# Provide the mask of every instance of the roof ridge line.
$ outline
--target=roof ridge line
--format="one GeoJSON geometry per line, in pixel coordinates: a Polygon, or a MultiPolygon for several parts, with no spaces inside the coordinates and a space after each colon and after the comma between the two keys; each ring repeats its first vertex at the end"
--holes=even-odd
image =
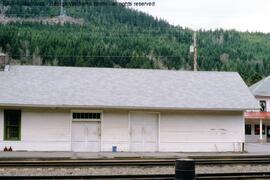
{"type": "Polygon", "coordinates": [[[91,69],[98,69],[115,70],[123,70],[140,71],[155,71],[172,72],[190,73],[218,73],[235,74],[239,74],[238,72],[234,71],[205,71],[207,70],[201,71],[184,70],[168,69],[161,69],[139,68],[123,68],[105,67],[91,67],[73,66],[58,66],[40,65],[13,65],[11,66],[20,67],[35,67],[40,68],[44,67],[47,68],[74,68],[91,69]]]}

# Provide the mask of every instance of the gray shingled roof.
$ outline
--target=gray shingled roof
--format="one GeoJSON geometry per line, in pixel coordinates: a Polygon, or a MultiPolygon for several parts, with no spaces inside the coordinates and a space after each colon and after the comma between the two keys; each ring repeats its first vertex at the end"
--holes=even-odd
{"type": "Polygon", "coordinates": [[[237,72],[200,72],[180,71],[158,70],[122,69],[100,68],[53,67],[49,66],[11,66],[9,72],[0,72],[1,91],[0,96],[0,105],[21,106],[50,107],[74,107],[120,108],[157,109],[180,109],[239,110],[259,108],[257,102],[237,72]]]}
{"type": "Polygon", "coordinates": [[[270,76],[267,77],[256,83],[251,86],[250,85],[250,89],[254,96],[270,96],[270,76]]]}

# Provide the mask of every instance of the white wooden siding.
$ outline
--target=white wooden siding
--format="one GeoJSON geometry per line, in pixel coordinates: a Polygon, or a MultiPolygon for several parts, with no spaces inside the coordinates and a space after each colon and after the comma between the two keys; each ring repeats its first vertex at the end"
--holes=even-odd
{"type": "Polygon", "coordinates": [[[241,142],[244,142],[244,128],[243,130],[244,122],[242,113],[177,113],[161,113],[160,130],[160,151],[177,151],[202,152],[207,152],[216,151],[220,152],[227,151],[241,151],[241,142]]]}
{"type": "Polygon", "coordinates": [[[101,134],[100,121],[80,121],[82,122],[77,121],[73,121],[72,124],[72,151],[77,152],[99,152],[100,150],[100,136],[101,134]]]}
{"type": "MultiPolygon", "coordinates": [[[[158,150],[162,152],[213,152],[236,151],[241,151],[241,142],[244,142],[245,137],[244,132],[244,120],[241,112],[231,113],[218,112],[214,113],[210,112],[170,112],[160,111],[159,142],[159,146],[158,150]]],[[[21,141],[3,141],[3,110],[0,110],[0,150],[7,146],[12,146],[14,150],[41,151],[71,151],[71,123],[72,119],[70,110],[34,110],[22,109],[22,129],[21,141]]],[[[101,151],[112,151],[112,146],[117,146],[117,150],[126,152],[130,150],[130,132],[129,115],[130,111],[124,110],[104,110],[102,114],[101,129],[101,151]]]]}
{"type": "Polygon", "coordinates": [[[137,112],[133,112],[131,113],[130,124],[130,136],[131,134],[130,141],[130,151],[135,152],[157,152],[158,150],[158,130],[159,132],[158,127],[159,126],[158,119],[159,114],[157,113],[137,112]]]}
{"type": "MultiPolygon", "coordinates": [[[[30,110],[22,110],[21,125],[21,141],[3,141],[3,127],[0,133],[1,137],[0,149],[6,146],[11,146],[14,150],[18,150],[25,151],[23,150],[32,151],[70,151],[70,138],[71,140],[70,133],[70,111],[43,110],[38,111],[30,110]]],[[[4,124],[2,120],[1,126],[2,128],[4,124]]],[[[0,116],[3,118],[3,115],[0,116]]]]}
{"type": "MultiPolygon", "coordinates": [[[[3,138],[4,132],[4,114],[3,109],[0,109],[0,142],[2,141],[4,137],[3,138]]],[[[2,147],[0,143],[0,150],[1,152],[2,147]]]]}
{"type": "Polygon", "coordinates": [[[117,146],[117,151],[129,151],[129,112],[127,111],[104,111],[103,115],[102,124],[102,138],[101,136],[102,142],[102,151],[112,151],[112,146],[117,146]]]}

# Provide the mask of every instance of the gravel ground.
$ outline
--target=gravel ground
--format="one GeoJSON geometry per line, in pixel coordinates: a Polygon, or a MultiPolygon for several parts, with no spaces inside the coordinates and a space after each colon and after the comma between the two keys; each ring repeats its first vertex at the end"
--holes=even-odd
{"type": "Polygon", "coordinates": [[[266,165],[252,165],[244,164],[242,165],[218,165],[208,166],[210,165],[205,166],[201,165],[196,168],[196,173],[202,174],[205,173],[229,173],[248,172],[270,172],[270,165],[264,164],[266,165]]]}
{"type": "Polygon", "coordinates": [[[109,175],[114,174],[119,175],[124,174],[122,175],[131,174],[170,174],[174,173],[174,167],[170,166],[154,167],[131,167],[128,166],[124,167],[89,167],[67,168],[0,168],[0,176],[22,176],[43,175],[49,175],[47,176],[60,175],[109,175]]]}
{"type": "MultiPolygon", "coordinates": [[[[0,168],[0,176],[31,176],[46,175],[50,176],[69,175],[98,175],[125,174],[173,174],[175,169],[174,170],[174,166],[170,166],[148,167],[135,167],[126,166],[124,167],[87,167],[65,168],[34,168],[36,167],[30,168],[0,168]]],[[[207,166],[201,165],[196,167],[196,173],[202,174],[205,173],[211,173],[242,172],[261,172],[259,171],[270,172],[270,165],[237,165],[207,166]]]]}

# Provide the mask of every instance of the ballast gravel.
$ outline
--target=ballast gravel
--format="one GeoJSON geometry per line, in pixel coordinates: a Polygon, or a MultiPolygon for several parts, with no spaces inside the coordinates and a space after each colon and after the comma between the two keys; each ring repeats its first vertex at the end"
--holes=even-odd
{"type": "MultiPolygon", "coordinates": [[[[136,174],[174,174],[174,166],[149,166],[145,167],[135,166],[125,166],[119,167],[120,166],[116,167],[75,167],[70,167],[42,168],[31,167],[23,168],[25,167],[19,168],[0,168],[0,176],[54,176],[75,175],[124,175],[131,174],[129,175],[136,174]]],[[[248,165],[245,164],[241,165],[200,165],[196,167],[196,174],[211,173],[224,173],[231,172],[229,173],[238,172],[270,172],[270,165],[248,165]]]]}
{"type": "Polygon", "coordinates": [[[44,176],[42,175],[49,176],[54,176],[73,175],[110,175],[114,174],[116,175],[137,174],[170,174],[174,173],[174,169],[172,166],[152,167],[134,167],[126,166],[124,167],[82,167],[72,168],[68,167],[62,168],[1,168],[0,171],[0,176],[44,176]]]}
{"type": "Polygon", "coordinates": [[[250,172],[270,172],[270,165],[264,164],[266,165],[254,165],[244,164],[240,164],[238,165],[205,165],[201,165],[196,168],[196,173],[202,174],[205,173],[233,173],[250,172]]]}

